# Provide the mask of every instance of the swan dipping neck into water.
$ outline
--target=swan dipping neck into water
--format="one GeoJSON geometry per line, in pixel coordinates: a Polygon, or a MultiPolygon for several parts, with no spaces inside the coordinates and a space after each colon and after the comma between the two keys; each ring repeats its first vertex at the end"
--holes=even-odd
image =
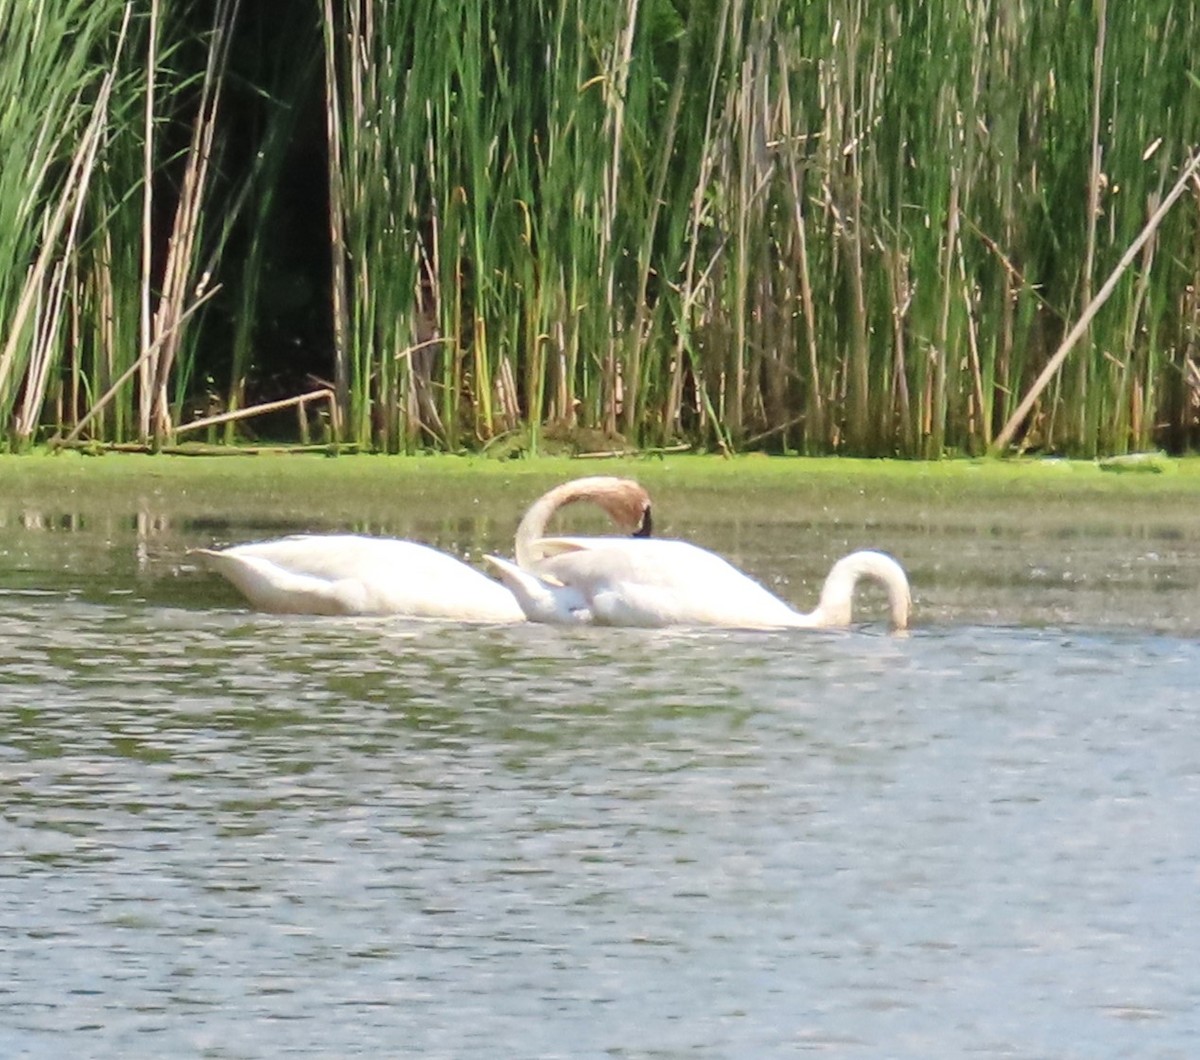
{"type": "MultiPolygon", "coordinates": [[[[332,535],[299,535],[216,550],[193,550],[207,568],[231,581],[254,607],[268,612],[331,615],[390,615],[503,623],[526,621],[525,611],[507,587],[453,556],[415,541],[336,533],[332,535]]],[[[605,510],[618,531],[645,537],[651,533],[651,505],[648,493],[633,480],[607,476],[592,476],[566,482],[548,491],[531,505],[520,522],[515,539],[516,570],[534,566],[543,555],[542,541],[549,521],[560,508],[586,500],[605,510]]],[[[590,538],[557,538],[569,546],[582,547],[590,538]]]]}
{"type": "Polygon", "coordinates": [[[583,543],[564,538],[547,538],[537,545],[545,557],[530,571],[495,556],[485,557],[512,591],[531,621],[557,623],[590,622],[607,625],[649,627],[682,626],[712,626],[732,628],[836,628],[850,625],[854,590],[861,579],[879,582],[887,592],[891,627],[897,631],[907,629],[911,611],[911,595],[907,576],[898,561],[879,551],[856,551],[837,561],[824,582],[816,610],[799,612],[715,553],[683,541],[593,538],[583,543]]]}

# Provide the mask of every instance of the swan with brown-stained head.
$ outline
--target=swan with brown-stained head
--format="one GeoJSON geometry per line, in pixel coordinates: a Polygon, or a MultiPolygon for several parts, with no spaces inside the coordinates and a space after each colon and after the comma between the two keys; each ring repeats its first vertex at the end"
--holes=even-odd
{"type": "MultiPolygon", "coordinates": [[[[407,540],[346,534],[300,535],[218,549],[193,549],[207,568],[231,581],[255,608],[269,612],[332,615],[392,615],[491,623],[524,622],[525,613],[510,589],[455,557],[424,544],[407,540]]],[[[592,476],[566,482],[548,491],[529,507],[519,525],[515,539],[516,570],[534,566],[542,556],[541,541],[551,518],[560,508],[586,500],[603,508],[618,530],[645,537],[651,533],[651,505],[648,493],[635,481],[611,476],[592,476]]],[[[554,539],[581,546],[588,537],[554,539]]]]}
{"type": "Polygon", "coordinates": [[[598,537],[586,541],[551,537],[538,543],[544,557],[529,571],[496,556],[485,557],[522,605],[529,620],[553,623],[590,622],[603,625],[649,627],[680,626],[711,626],[735,628],[832,628],[850,625],[854,590],[861,579],[879,582],[887,592],[891,627],[898,631],[908,628],[912,598],[907,576],[897,560],[879,551],[856,551],[837,561],[824,582],[817,608],[808,613],[798,611],[715,553],[681,540],[638,540],[598,537]]]}

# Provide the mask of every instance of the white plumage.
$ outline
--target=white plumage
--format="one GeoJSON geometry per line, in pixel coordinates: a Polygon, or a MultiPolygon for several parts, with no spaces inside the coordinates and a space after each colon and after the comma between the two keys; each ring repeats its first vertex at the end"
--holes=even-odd
{"type": "MultiPolygon", "coordinates": [[[[207,567],[233,583],[254,607],[265,611],[312,614],[399,615],[481,622],[524,622],[525,612],[505,586],[458,559],[429,546],[406,540],[338,534],[334,535],[299,535],[216,550],[194,550],[207,567]]],[[[596,475],[565,483],[544,494],[528,509],[517,531],[515,547],[518,567],[533,566],[541,556],[540,541],[551,516],[562,506],[588,499],[604,509],[619,529],[640,534],[650,533],[650,501],[647,492],[633,480],[596,475]]],[[[585,542],[587,537],[561,540],[585,542]]]]}
{"type": "Polygon", "coordinates": [[[624,626],[713,626],[747,628],[829,628],[850,624],[853,593],[858,581],[866,577],[882,584],[887,591],[892,627],[907,629],[912,600],[904,569],[891,557],[876,551],[857,551],[837,561],[826,578],[817,608],[809,613],[799,612],[719,556],[687,542],[661,539],[645,540],[600,537],[588,539],[546,538],[537,543],[545,557],[528,571],[496,556],[486,557],[518,599],[530,620],[545,622],[591,622],[624,626]]]}

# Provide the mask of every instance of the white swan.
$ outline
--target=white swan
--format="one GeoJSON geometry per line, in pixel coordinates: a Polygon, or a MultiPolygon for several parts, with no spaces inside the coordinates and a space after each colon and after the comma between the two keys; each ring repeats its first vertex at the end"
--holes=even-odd
{"type": "Polygon", "coordinates": [[[538,543],[545,556],[531,572],[493,555],[485,557],[513,592],[532,622],[592,622],[609,625],[655,627],[680,625],[749,628],[826,628],[850,625],[853,590],[862,577],[879,581],[887,591],[891,623],[895,630],[907,629],[912,600],[906,573],[896,560],[878,551],[856,551],[836,562],[825,581],[816,610],[800,613],[719,556],[687,542],[661,539],[637,540],[614,538],[571,539],[547,538],[538,543]]]}
{"type": "MultiPolygon", "coordinates": [[[[413,541],[354,535],[298,535],[218,550],[193,549],[205,565],[234,584],[255,608],[272,612],[335,615],[395,615],[483,622],[521,622],[526,615],[512,593],[503,585],[455,557],[413,541]]],[[[651,508],[648,493],[635,481],[602,475],[572,480],[549,491],[531,505],[518,527],[515,544],[517,569],[534,564],[541,555],[540,540],[552,515],[565,505],[588,499],[604,509],[618,529],[644,536],[651,532],[651,508]]],[[[588,538],[562,538],[577,545],[588,538]]]]}

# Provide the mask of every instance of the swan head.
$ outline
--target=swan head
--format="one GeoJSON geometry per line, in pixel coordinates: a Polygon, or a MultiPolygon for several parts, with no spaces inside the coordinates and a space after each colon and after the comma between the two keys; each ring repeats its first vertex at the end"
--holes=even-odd
{"type": "Polygon", "coordinates": [[[576,480],[566,485],[572,488],[572,500],[590,500],[604,510],[618,530],[623,534],[635,537],[650,537],[652,533],[652,504],[648,492],[635,480],[610,476],[593,476],[576,480]]]}
{"type": "Polygon", "coordinates": [[[652,532],[651,503],[648,492],[635,480],[613,476],[589,476],[571,480],[554,487],[533,503],[523,517],[517,531],[515,549],[518,565],[529,568],[542,557],[537,542],[545,536],[549,521],[560,508],[582,501],[588,501],[600,507],[610,518],[618,535],[623,536],[649,537],[652,532]]]}

